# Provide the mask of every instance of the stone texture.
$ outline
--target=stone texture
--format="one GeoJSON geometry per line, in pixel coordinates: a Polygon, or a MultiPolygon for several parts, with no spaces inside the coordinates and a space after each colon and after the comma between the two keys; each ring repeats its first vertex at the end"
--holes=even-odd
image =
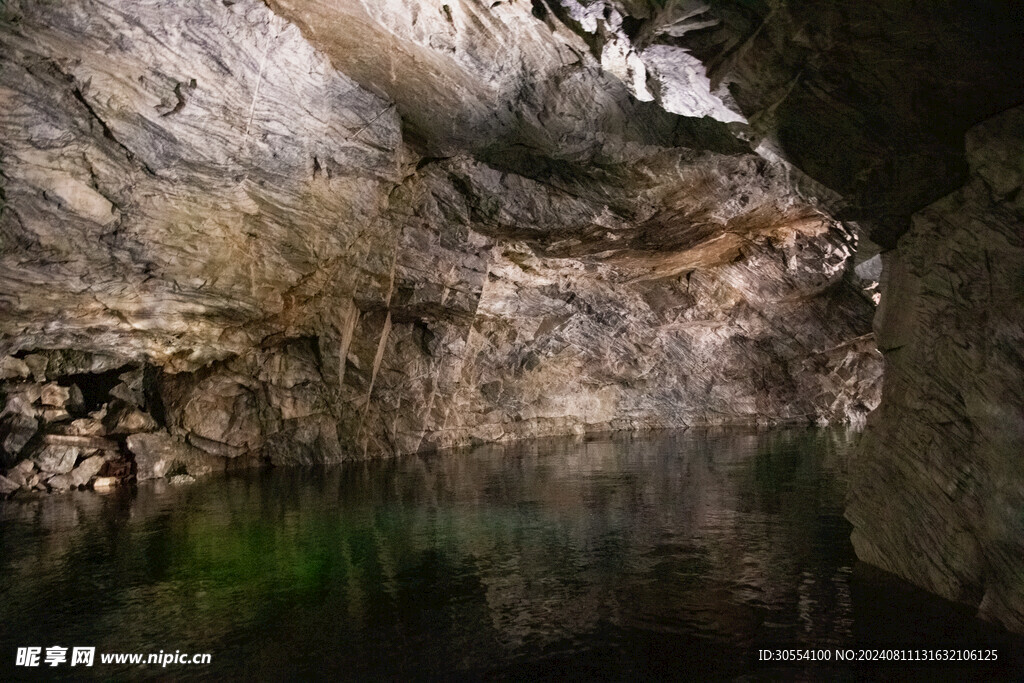
{"type": "Polygon", "coordinates": [[[82,450],[76,446],[57,444],[46,444],[32,455],[32,459],[43,473],[65,474],[71,471],[74,467],[82,450]]]}
{"type": "Polygon", "coordinates": [[[156,479],[183,474],[198,476],[224,470],[224,459],[207,454],[176,439],[165,433],[153,433],[149,434],[137,434],[127,437],[127,447],[134,456],[138,480],[156,479]]]}
{"type": "Polygon", "coordinates": [[[854,472],[848,516],[855,526],[853,541],[860,557],[950,599],[978,605],[981,614],[1019,632],[1024,630],[1024,475],[1024,382],[1021,375],[1024,344],[1024,210],[1019,197],[1024,180],[1024,108],[1015,108],[969,131],[967,149],[974,176],[970,184],[915,214],[911,228],[894,251],[884,254],[882,305],[875,323],[880,347],[886,358],[883,406],[872,416],[854,472]]]}

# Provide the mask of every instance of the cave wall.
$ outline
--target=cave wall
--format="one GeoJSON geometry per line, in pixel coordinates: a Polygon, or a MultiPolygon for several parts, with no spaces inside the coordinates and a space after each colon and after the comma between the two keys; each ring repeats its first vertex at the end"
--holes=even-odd
{"type": "Polygon", "coordinates": [[[760,156],[720,120],[680,116],[633,97],[618,76],[605,70],[579,35],[535,3],[452,3],[446,11],[420,2],[366,3],[147,2],[79,2],[8,2],[3,7],[0,129],[3,205],[0,215],[0,337],[5,399],[2,420],[6,488],[65,488],[104,473],[187,477],[242,464],[333,462],[483,441],[585,431],[701,424],[860,421],[879,400],[880,357],[871,341],[872,300],[853,271],[855,229],[831,219],[788,164],[760,156]]]}
{"type": "Polygon", "coordinates": [[[914,215],[911,229],[900,239],[896,249],[885,254],[881,305],[875,322],[878,344],[886,359],[882,405],[871,417],[856,460],[848,511],[858,556],[950,599],[978,605],[981,614],[1019,632],[1024,629],[1024,476],[1024,378],[1024,194],[1024,109],[1017,107],[984,122],[967,133],[967,152],[972,174],[969,184],[914,215]]]}

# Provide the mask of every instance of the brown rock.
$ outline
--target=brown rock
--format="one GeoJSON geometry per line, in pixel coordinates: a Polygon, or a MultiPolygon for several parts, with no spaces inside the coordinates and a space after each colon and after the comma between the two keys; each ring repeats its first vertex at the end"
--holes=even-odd
{"type": "Polygon", "coordinates": [[[89,457],[82,461],[70,474],[72,485],[78,487],[86,485],[100,470],[108,458],[104,455],[100,454],[89,457]]]}
{"type": "Polygon", "coordinates": [[[4,476],[0,475],[0,495],[9,495],[20,489],[21,485],[4,476]]]}
{"type": "Polygon", "coordinates": [[[137,478],[141,481],[180,474],[188,474],[194,476],[200,476],[217,471],[223,471],[225,467],[225,460],[194,448],[164,433],[133,434],[127,438],[127,446],[135,458],[137,478]]]}
{"type": "Polygon", "coordinates": [[[25,362],[12,356],[0,356],[0,380],[17,379],[26,379],[31,375],[31,371],[25,362]]]}

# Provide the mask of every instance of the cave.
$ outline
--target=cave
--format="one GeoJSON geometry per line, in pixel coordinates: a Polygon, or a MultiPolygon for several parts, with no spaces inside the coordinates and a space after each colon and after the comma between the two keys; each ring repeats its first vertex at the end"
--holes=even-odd
{"type": "MultiPolygon", "coordinates": [[[[1006,1],[676,0],[237,0],[230,2],[8,0],[0,5],[0,540],[0,574],[41,594],[59,589],[22,576],[45,533],[69,546],[92,542],[155,583],[183,552],[200,568],[218,561],[236,580],[216,596],[271,580],[251,570],[264,556],[290,554],[295,585],[323,575],[322,598],[342,620],[394,608],[397,631],[415,641],[436,617],[447,624],[429,665],[397,657],[385,668],[352,669],[365,647],[299,672],[357,678],[559,676],[737,677],[736,661],[785,678],[797,671],[755,661],[772,611],[715,573],[757,562],[791,566],[785,553],[743,548],[744,525],[713,529],[718,556],[673,540],[676,583],[658,573],[659,592],[545,603],[543,574],[486,575],[466,563],[503,539],[550,534],[516,556],[568,557],[585,547],[550,540],[594,526],[654,557],[641,498],[649,494],[676,524],[710,533],[709,509],[728,508],[751,524],[782,518],[832,545],[839,592],[791,586],[815,631],[788,644],[876,644],[896,605],[919,620],[957,624],[915,642],[1001,652],[999,675],[1021,675],[1024,609],[1024,12],[1006,1]],[[461,556],[430,545],[405,566],[414,526],[434,519],[387,507],[412,500],[442,509],[461,556]],[[544,658],[521,656],[533,612],[502,622],[517,600],[548,615],[540,632],[589,632],[594,650],[544,640],[544,658]],[[367,544],[377,544],[380,583],[341,600],[330,586],[352,581],[367,544]],[[709,632],[676,628],[703,615],[746,643],[696,655],[709,632]],[[105,535],[132,523],[168,537],[137,556],[105,535]],[[624,605],[675,605],[685,611],[646,631],[624,605]],[[284,537],[278,526],[320,504],[317,531],[284,537]],[[435,596],[474,596],[477,612],[456,618],[435,596]],[[245,525],[243,509],[274,519],[239,536],[224,535],[223,523],[245,525]],[[471,524],[454,512],[483,497],[502,503],[471,524]],[[849,604],[869,615],[838,637],[849,604]],[[705,567],[700,591],[686,592],[691,562],[705,567]],[[554,516],[527,525],[535,505],[554,516]],[[593,621],[569,613],[591,602],[593,621]],[[457,627],[481,621],[477,640],[457,627]],[[377,522],[355,532],[368,508],[377,522]],[[747,453],[742,477],[731,453],[747,453]],[[605,482],[599,468],[626,468],[605,482]]],[[[46,621],[23,623],[12,609],[0,613],[0,634],[21,668],[35,642],[5,642],[17,632],[46,635],[46,621]]],[[[613,581],[607,552],[575,574],[556,563],[547,569],[567,586],[592,572],[613,581]]],[[[333,621],[308,634],[314,652],[332,651],[333,621]]],[[[175,649],[174,642],[131,640],[138,651],[175,649]]],[[[0,591],[0,602],[35,609],[27,596],[0,591]]],[[[771,594],[763,566],[752,583],[771,594]]],[[[299,642],[300,626],[274,636],[299,642]]],[[[145,619],[126,607],[117,619],[145,619]]]]}

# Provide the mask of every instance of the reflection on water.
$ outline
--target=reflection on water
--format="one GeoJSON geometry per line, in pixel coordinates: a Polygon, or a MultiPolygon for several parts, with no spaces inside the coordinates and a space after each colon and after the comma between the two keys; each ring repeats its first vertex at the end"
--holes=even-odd
{"type": "MultiPolygon", "coordinates": [[[[778,643],[852,647],[874,642],[920,647],[974,638],[1006,649],[1003,660],[982,672],[1007,677],[1015,671],[1009,648],[1020,644],[993,634],[953,609],[857,570],[842,512],[848,435],[837,431],[789,430],[766,432],[669,433],[588,441],[546,440],[320,470],[281,470],[243,473],[180,487],[147,486],[106,496],[83,492],[8,503],[0,510],[0,677],[26,674],[13,666],[16,646],[89,645],[101,652],[211,652],[214,662],[207,667],[133,668],[95,665],[93,676],[171,676],[179,678],[534,678],[538,677],[755,679],[787,677],[905,678],[907,673],[876,666],[855,669],[773,668],[755,662],[757,650],[778,643]]],[[[909,672],[931,679],[949,669],[918,666],[909,672]]],[[[82,674],[65,666],[46,674],[82,674]]]]}

